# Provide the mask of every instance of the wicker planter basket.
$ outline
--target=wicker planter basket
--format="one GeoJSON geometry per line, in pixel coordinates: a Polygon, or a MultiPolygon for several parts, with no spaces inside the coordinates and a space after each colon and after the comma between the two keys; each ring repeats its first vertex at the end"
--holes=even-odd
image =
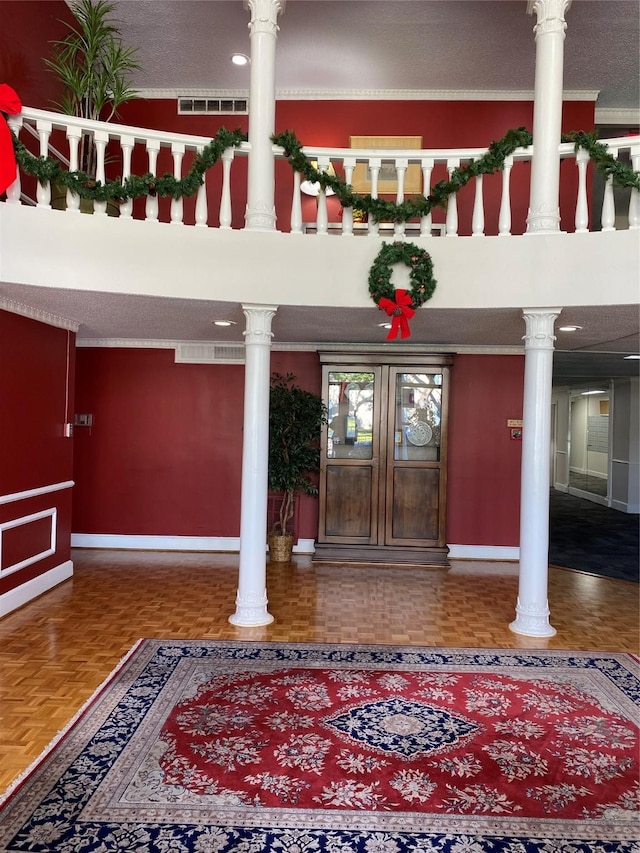
{"type": "Polygon", "coordinates": [[[293,534],[269,534],[268,539],[269,553],[270,561],[283,563],[290,562],[293,548],[293,534]]]}

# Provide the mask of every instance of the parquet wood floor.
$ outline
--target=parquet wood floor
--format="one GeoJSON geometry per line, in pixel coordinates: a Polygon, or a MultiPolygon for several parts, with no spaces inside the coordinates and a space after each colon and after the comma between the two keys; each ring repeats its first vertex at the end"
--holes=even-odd
{"type": "Polygon", "coordinates": [[[449,571],[409,568],[313,566],[308,558],[297,558],[293,564],[269,566],[267,578],[269,608],[276,622],[263,628],[238,629],[227,621],[235,609],[238,555],[77,550],[73,554],[75,577],[0,620],[0,792],[25,770],[99,686],[135,642],[141,637],[363,643],[460,647],[537,648],[638,652],[639,630],[638,586],[629,582],[611,580],[563,569],[550,568],[549,595],[552,623],[559,633],[550,639],[527,638],[512,633],[507,626],[514,618],[518,584],[518,564],[454,561],[449,571]]]}

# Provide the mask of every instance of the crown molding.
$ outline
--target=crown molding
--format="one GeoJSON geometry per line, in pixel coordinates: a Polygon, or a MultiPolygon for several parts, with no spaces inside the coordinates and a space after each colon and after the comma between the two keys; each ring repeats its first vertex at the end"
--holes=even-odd
{"type": "MultiPolygon", "coordinates": [[[[480,89],[458,90],[451,89],[435,90],[420,90],[400,89],[396,90],[366,89],[340,90],[280,89],[276,91],[276,100],[327,101],[349,100],[392,101],[534,101],[534,90],[488,90],[480,89]]],[[[147,99],[171,99],[199,97],[217,99],[231,99],[235,98],[248,99],[249,90],[189,88],[184,89],[164,88],[145,88],[138,90],[141,97],[147,99]]],[[[596,101],[600,90],[564,90],[563,101],[596,101]]]]}
{"type": "MultiPolygon", "coordinates": [[[[270,350],[278,352],[305,352],[309,351],[378,353],[384,345],[385,352],[401,352],[409,354],[425,354],[442,353],[453,354],[520,355],[524,353],[524,346],[493,346],[437,345],[418,344],[408,346],[404,344],[394,349],[393,345],[379,343],[375,344],[343,343],[281,342],[273,341],[270,350]]],[[[235,347],[243,345],[243,341],[189,340],[128,339],[116,338],[84,338],[76,340],[76,348],[175,349],[183,345],[205,345],[224,347],[235,347]]]]}
{"type": "Polygon", "coordinates": [[[0,296],[0,309],[16,314],[56,327],[61,328],[77,333],[81,324],[77,321],[62,317],[46,311],[0,296]]]}
{"type": "Polygon", "coordinates": [[[616,108],[596,107],[595,112],[595,123],[599,125],[639,126],[640,126],[640,108],[616,108]]]}

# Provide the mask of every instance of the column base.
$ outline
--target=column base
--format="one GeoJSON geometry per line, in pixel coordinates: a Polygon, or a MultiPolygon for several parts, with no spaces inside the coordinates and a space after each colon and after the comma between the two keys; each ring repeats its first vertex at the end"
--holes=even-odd
{"type": "Polygon", "coordinates": [[[509,624],[509,628],[512,632],[526,636],[541,637],[549,637],[553,636],[558,632],[549,623],[548,619],[549,615],[548,605],[543,608],[539,608],[534,605],[527,607],[522,607],[519,600],[516,607],[516,618],[513,622],[509,624]]]}
{"type": "Polygon", "coordinates": [[[228,620],[231,624],[241,627],[254,627],[267,625],[273,623],[274,617],[267,611],[267,601],[266,592],[260,597],[256,596],[251,600],[243,602],[236,598],[236,612],[230,616],[228,620]]]}

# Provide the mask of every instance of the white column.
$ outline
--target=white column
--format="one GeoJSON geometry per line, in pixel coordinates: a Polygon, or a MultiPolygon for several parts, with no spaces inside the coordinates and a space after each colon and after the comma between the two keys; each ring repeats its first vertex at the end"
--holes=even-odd
{"type": "Polygon", "coordinates": [[[244,6],[251,12],[250,29],[251,55],[249,131],[248,135],[250,146],[248,173],[247,206],[245,216],[245,228],[257,230],[275,230],[274,181],[274,163],[271,138],[275,128],[275,62],[278,14],[284,10],[286,0],[244,0],[244,6]]]}
{"type": "Polygon", "coordinates": [[[521,473],[520,550],[519,589],[515,621],[508,626],[515,633],[538,637],[552,637],[557,631],[549,624],[549,610],[547,597],[548,579],[550,452],[550,432],[554,328],[554,323],[562,309],[558,308],[523,309],[523,316],[526,324],[522,454],[521,473]]]}
{"type": "Polygon", "coordinates": [[[558,148],[561,141],[561,127],[563,92],[563,56],[566,25],[564,15],[573,0],[529,0],[527,10],[529,14],[536,13],[538,22],[534,29],[536,45],[533,134],[533,152],[530,187],[530,204],[527,220],[527,233],[540,233],[559,232],[560,224],[559,201],[559,177],[560,161],[558,148]]]}
{"type": "Polygon", "coordinates": [[[268,484],[268,453],[271,323],[277,307],[269,305],[242,305],[246,320],[245,341],[245,377],[241,500],[240,549],[239,578],[235,613],[228,618],[232,624],[240,626],[258,626],[272,623],[273,617],[267,612],[266,579],[266,539],[268,484]]]}

